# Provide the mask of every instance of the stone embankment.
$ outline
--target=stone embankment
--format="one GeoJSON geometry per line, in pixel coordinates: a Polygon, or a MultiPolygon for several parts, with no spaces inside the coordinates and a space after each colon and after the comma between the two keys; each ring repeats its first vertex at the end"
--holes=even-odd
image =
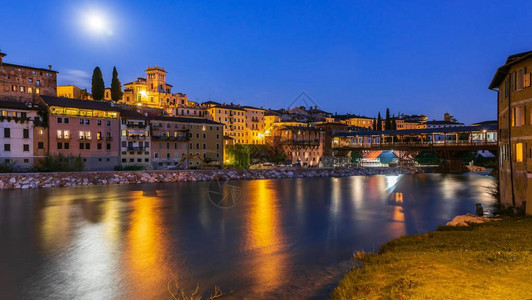
{"type": "Polygon", "coordinates": [[[326,168],[312,169],[294,168],[272,169],[238,170],[225,169],[221,170],[180,170],[158,171],[113,171],[58,173],[20,173],[0,174],[0,189],[20,189],[39,188],[85,186],[115,184],[133,184],[190,181],[229,180],[267,179],[278,178],[329,177],[341,177],[359,175],[402,174],[410,174],[421,173],[420,169],[413,167],[379,168],[326,168]]]}

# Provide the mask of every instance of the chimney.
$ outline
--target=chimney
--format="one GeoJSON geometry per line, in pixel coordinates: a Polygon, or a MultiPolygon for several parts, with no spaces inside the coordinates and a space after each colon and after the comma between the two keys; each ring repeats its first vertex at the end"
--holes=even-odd
{"type": "Polygon", "coordinates": [[[48,65],[49,70],[52,70],[52,65],[48,65]]]}

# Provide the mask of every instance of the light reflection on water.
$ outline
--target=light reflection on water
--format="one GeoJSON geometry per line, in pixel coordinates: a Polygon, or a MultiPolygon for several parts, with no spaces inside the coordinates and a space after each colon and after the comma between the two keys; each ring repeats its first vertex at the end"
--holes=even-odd
{"type": "Polygon", "coordinates": [[[324,298],[349,266],[350,253],[357,250],[374,250],[391,238],[406,234],[431,230],[458,214],[474,211],[474,203],[490,203],[487,187],[493,182],[491,176],[420,174],[414,175],[243,181],[243,197],[235,207],[223,209],[213,206],[208,199],[208,183],[181,183],[150,185],[109,186],[0,192],[0,298],[104,299],[117,298],[141,299],[168,298],[167,283],[172,280],[191,291],[199,281],[202,292],[207,292],[215,285],[235,292],[234,298],[324,298]]]}

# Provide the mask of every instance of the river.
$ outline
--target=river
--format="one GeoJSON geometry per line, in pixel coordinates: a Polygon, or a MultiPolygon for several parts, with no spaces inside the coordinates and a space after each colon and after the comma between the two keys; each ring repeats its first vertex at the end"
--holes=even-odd
{"type": "Polygon", "coordinates": [[[487,205],[492,202],[487,189],[493,184],[493,177],[479,175],[419,174],[392,176],[358,176],[338,178],[316,178],[272,179],[216,183],[192,182],[0,191],[0,299],[171,299],[168,289],[175,290],[175,284],[191,292],[199,282],[201,293],[208,294],[216,284],[225,292],[233,291],[234,299],[310,298],[325,299],[351,265],[351,255],[356,250],[376,251],[382,244],[395,237],[433,230],[456,215],[474,211],[477,201],[487,205]]]}

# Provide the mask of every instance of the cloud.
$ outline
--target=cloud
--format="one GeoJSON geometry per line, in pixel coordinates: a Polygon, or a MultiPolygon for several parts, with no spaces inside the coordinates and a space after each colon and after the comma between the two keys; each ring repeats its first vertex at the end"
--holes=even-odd
{"type": "Polygon", "coordinates": [[[91,75],[85,71],[72,69],[67,69],[67,70],[60,72],[59,73],[58,80],[60,85],[74,85],[80,88],[89,88],[91,75]]]}

